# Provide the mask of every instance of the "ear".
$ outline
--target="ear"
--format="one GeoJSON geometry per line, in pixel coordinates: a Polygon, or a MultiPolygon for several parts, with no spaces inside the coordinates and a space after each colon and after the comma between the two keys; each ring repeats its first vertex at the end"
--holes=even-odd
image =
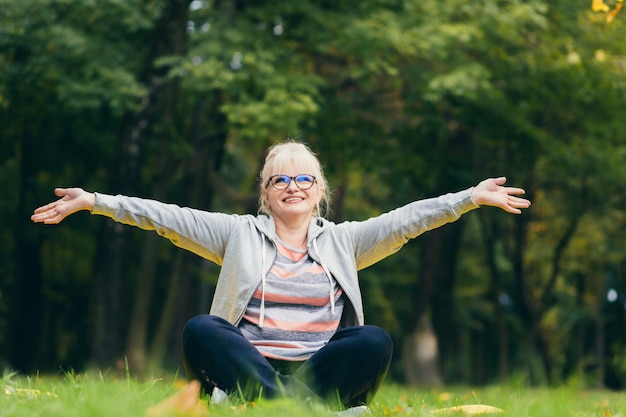
{"type": "Polygon", "coordinates": [[[324,194],[324,189],[320,186],[318,186],[317,198],[316,205],[319,207],[321,201],[324,194]]]}
{"type": "Polygon", "coordinates": [[[267,192],[268,191],[264,190],[262,192],[262,198],[265,206],[269,209],[270,205],[269,206],[269,201],[267,197],[267,192]]]}

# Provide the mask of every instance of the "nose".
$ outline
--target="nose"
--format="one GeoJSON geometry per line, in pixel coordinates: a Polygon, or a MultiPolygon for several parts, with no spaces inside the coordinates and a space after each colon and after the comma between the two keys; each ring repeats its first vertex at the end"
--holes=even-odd
{"type": "Polygon", "coordinates": [[[287,190],[290,191],[298,191],[299,189],[294,178],[292,178],[289,183],[287,187],[287,190]]]}

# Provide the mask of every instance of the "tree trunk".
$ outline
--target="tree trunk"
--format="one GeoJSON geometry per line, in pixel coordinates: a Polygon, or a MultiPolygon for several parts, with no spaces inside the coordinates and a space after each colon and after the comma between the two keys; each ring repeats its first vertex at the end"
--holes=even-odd
{"type": "Polygon", "coordinates": [[[148,332],[148,327],[150,315],[150,306],[154,291],[153,290],[156,275],[157,259],[158,240],[162,238],[155,233],[149,233],[144,238],[142,247],[141,264],[137,279],[137,284],[135,294],[135,300],[129,326],[126,351],[129,367],[133,374],[140,376],[144,375],[147,367],[146,359],[146,340],[148,332]]]}
{"type": "Polygon", "coordinates": [[[443,383],[439,369],[438,341],[431,324],[430,319],[427,315],[422,315],[420,318],[415,330],[407,337],[403,347],[403,361],[405,365],[406,384],[427,387],[440,387],[443,383]]]}
{"type": "Polygon", "coordinates": [[[513,270],[516,286],[516,300],[515,304],[518,308],[518,314],[527,327],[527,335],[526,339],[528,356],[529,360],[528,365],[532,383],[539,384],[549,382],[552,369],[551,358],[548,349],[546,340],[541,328],[541,311],[535,299],[531,295],[532,292],[529,287],[525,277],[523,258],[525,248],[526,220],[525,216],[519,216],[514,219],[516,227],[514,232],[515,240],[512,257],[513,261],[513,270]],[[535,366],[535,361],[534,356],[538,350],[542,364],[542,370],[535,366]]]}
{"type": "MultiPolygon", "coordinates": [[[[210,179],[216,178],[220,170],[223,156],[225,151],[227,126],[225,115],[219,111],[222,101],[221,91],[215,91],[212,97],[212,101],[202,101],[197,103],[194,110],[191,144],[194,150],[190,161],[187,165],[188,169],[185,181],[182,187],[184,193],[183,199],[187,205],[207,209],[211,207],[214,194],[214,184],[210,179]],[[212,116],[210,130],[213,134],[209,137],[205,134],[206,130],[203,126],[206,115],[212,116]]],[[[202,288],[198,274],[202,269],[202,263],[206,261],[191,253],[177,253],[168,286],[167,297],[159,321],[154,341],[151,347],[150,362],[152,367],[159,367],[163,365],[171,340],[176,339],[172,334],[179,335],[181,329],[175,329],[173,325],[176,321],[176,312],[180,310],[179,306],[198,305],[187,297],[199,297],[196,291],[202,288]]],[[[191,315],[199,313],[199,311],[191,312],[186,311],[187,316],[179,319],[185,321],[191,315]]],[[[178,346],[175,341],[173,346],[178,346]]]]}
{"type": "MultiPolygon", "coordinates": [[[[606,286],[601,284],[597,296],[595,323],[595,354],[596,358],[595,362],[596,370],[596,388],[605,388],[606,356],[605,352],[606,346],[606,341],[605,328],[606,320],[604,315],[606,300],[606,286]]],[[[601,279],[600,282],[604,283],[605,279],[601,279]]],[[[600,273],[604,273],[605,271],[601,269],[600,273]]]]}
{"type": "MultiPolygon", "coordinates": [[[[41,253],[43,240],[41,235],[46,232],[41,228],[34,230],[28,214],[38,205],[32,197],[37,195],[38,179],[32,174],[40,172],[47,156],[38,137],[37,129],[52,123],[46,118],[54,117],[47,113],[40,119],[18,120],[13,120],[16,126],[23,126],[16,129],[16,141],[15,150],[19,166],[19,192],[14,222],[15,249],[16,261],[15,282],[12,286],[12,295],[6,300],[10,304],[9,335],[7,339],[9,346],[8,352],[11,367],[18,371],[28,372],[35,369],[40,351],[46,348],[41,342],[43,306],[45,301],[43,292],[44,282],[41,253]]],[[[16,90],[12,95],[17,98],[14,104],[18,110],[31,100],[38,98],[21,94],[19,86],[10,86],[16,90]]],[[[2,246],[6,250],[6,243],[2,246]]]]}
{"type": "Polygon", "coordinates": [[[497,373],[499,378],[503,380],[508,376],[508,335],[505,317],[505,312],[500,298],[503,293],[501,274],[496,265],[496,237],[500,235],[499,225],[496,219],[489,221],[483,213],[479,213],[479,217],[482,227],[481,227],[483,239],[485,247],[487,267],[490,277],[490,284],[488,292],[489,299],[493,307],[496,334],[497,352],[497,373]]]}
{"type": "Polygon", "coordinates": [[[172,269],[169,277],[167,291],[167,297],[161,313],[157,329],[150,353],[150,369],[157,369],[162,366],[169,344],[173,329],[174,316],[177,308],[181,305],[179,298],[180,289],[183,282],[191,278],[185,275],[190,271],[185,271],[183,265],[190,260],[188,257],[195,256],[180,250],[176,252],[172,269]]]}
{"type": "MultiPolygon", "coordinates": [[[[138,112],[128,115],[120,139],[120,143],[111,180],[111,189],[116,193],[136,195],[139,189],[141,164],[144,156],[145,148],[158,106],[163,84],[161,79],[167,72],[167,68],[156,66],[155,61],[160,57],[182,53],[185,45],[185,32],[189,0],[171,0],[165,6],[153,33],[151,47],[140,79],[146,86],[148,91],[138,112]]],[[[127,329],[125,325],[129,312],[126,296],[126,273],[129,260],[129,241],[132,232],[128,228],[106,220],[99,244],[94,290],[95,322],[92,359],[97,366],[102,367],[111,364],[123,354],[127,329]]]]}
{"type": "MultiPolygon", "coordinates": [[[[26,372],[34,370],[40,345],[40,338],[43,298],[42,290],[43,284],[43,278],[40,253],[42,240],[35,234],[28,232],[30,220],[25,216],[19,216],[15,227],[17,262],[17,287],[13,301],[13,318],[11,322],[12,328],[10,342],[12,347],[10,357],[11,364],[16,370],[26,372]]],[[[21,181],[19,201],[17,205],[18,213],[30,213],[35,205],[26,195],[29,190],[37,189],[29,172],[37,172],[35,158],[39,153],[33,139],[25,137],[22,143],[22,159],[20,164],[21,181]]]]}
{"type": "MultiPolygon", "coordinates": [[[[455,281],[457,274],[457,262],[460,242],[464,225],[464,221],[460,220],[446,225],[435,231],[441,234],[442,242],[441,246],[436,254],[435,262],[436,266],[434,288],[431,299],[431,307],[434,327],[440,343],[440,361],[442,365],[454,360],[457,356],[455,352],[460,346],[457,339],[458,334],[456,330],[458,323],[455,317],[454,299],[455,281]]],[[[460,375],[450,375],[454,380],[460,375]]],[[[457,369],[453,365],[450,369],[457,369]]]]}
{"type": "Polygon", "coordinates": [[[462,228],[462,223],[456,222],[446,225],[442,228],[430,231],[421,237],[422,253],[420,266],[419,282],[415,296],[415,308],[416,326],[408,337],[404,347],[403,355],[406,369],[405,375],[407,382],[414,384],[439,386],[443,380],[440,369],[439,340],[442,334],[448,339],[455,339],[452,311],[454,280],[457,250],[462,228]],[[433,330],[429,310],[436,318],[438,331],[433,330]],[[433,293],[433,287],[438,289],[433,293]]]}
{"type": "MultiPolygon", "coordinates": [[[[154,288],[157,277],[157,269],[159,242],[163,238],[155,233],[149,233],[144,236],[142,247],[141,260],[136,285],[132,315],[128,332],[126,352],[131,370],[136,374],[142,376],[148,369],[147,342],[150,319],[151,303],[154,297],[154,288]]],[[[153,180],[155,193],[151,197],[162,202],[165,198],[169,180],[172,174],[170,169],[162,168],[175,165],[175,161],[172,161],[168,138],[162,138],[160,149],[159,167],[153,180]]],[[[168,111],[167,114],[174,113],[168,111]]],[[[175,121],[170,122],[175,125],[175,121]]]]}
{"type": "MultiPolygon", "coordinates": [[[[126,349],[130,367],[137,375],[143,375],[147,370],[148,365],[147,350],[147,343],[151,302],[154,295],[153,289],[157,274],[156,266],[158,258],[159,236],[151,233],[145,236],[142,247],[141,262],[137,279],[137,284],[126,349]]],[[[173,169],[168,168],[176,165],[176,161],[172,159],[171,146],[171,139],[168,129],[167,134],[162,134],[159,141],[159,157],[155,174],[152,180],[154,192],[152,198],[161,201],[165,200],[173,169]]],[[[161,98],[162,106],[162,114],[161,119],[165,126],[184,126],[180,116],[182,112],[181,108],[180,79],[175,79],[163,86],[161,98]]],[[[168,41],[172,44],[171,49],[180,54],[187,49],[187,42],[184,32],[187,22],[187,1],[173,2],[172,20],[169,24],[173,33],[172,38],[168,41]]]]}

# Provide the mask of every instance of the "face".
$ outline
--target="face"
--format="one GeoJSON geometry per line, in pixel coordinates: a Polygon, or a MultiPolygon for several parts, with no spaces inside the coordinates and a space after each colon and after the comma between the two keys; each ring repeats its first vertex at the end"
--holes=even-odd
{"type": "MultiPolygon", "coordinates": [[[[279,179],[277,186],[284,185],[286,181],[290,181],[288,185],[285,189],[276,189],[271,183],[266,186],[264,191],[267,204],[275,218],[287,218],[293,216],[312,215],[321,198],[322,194],[318,183],[314,182],[310,188],[306,189],[302,189],[298,187],[295,180],[289,180],[285,178],[285,182],[279,179]]],[[[272,175],[285,175],[289,177],[296,177],[302,174],[311,174],[307,171],[299,168],[289,167],[272,175]]]]}

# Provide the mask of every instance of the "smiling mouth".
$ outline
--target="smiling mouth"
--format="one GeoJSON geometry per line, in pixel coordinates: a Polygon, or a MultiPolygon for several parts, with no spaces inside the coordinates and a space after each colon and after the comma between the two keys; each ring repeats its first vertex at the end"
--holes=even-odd
{"type": "Polygon", "coordinates": [[[282,200],[285,202],[295,202],[302,201],[305,199],[301,197],[289,197],[282,200]]]}

